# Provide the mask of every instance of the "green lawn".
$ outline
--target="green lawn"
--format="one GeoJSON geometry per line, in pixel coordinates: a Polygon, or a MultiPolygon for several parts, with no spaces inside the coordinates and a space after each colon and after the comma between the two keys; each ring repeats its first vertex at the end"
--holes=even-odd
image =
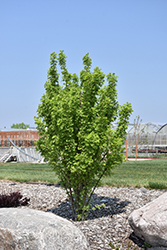
{"type": "Polygon", "coordinates": [[[11,180],[21,182],[36,182],[38,181],[52,183],[57,183],[58,181],[58,179],[51,167],[50,168],[47,164],[27,163],[6,163],[4,164],[0,164],[0,179],[11,180]]]}
{"type": "MultiPolygon", "coordinates": [[[[113,168],[111,176],[102,179],[102,185],[115,186],[119,187],[122,186],[130,186],[139,187],[143,186],[149,188],[153,188],[160,189],[162,188],[167,189],[167,159],[159,159],[157,160],[135,161],[131,161],[125,162],[120,166],[113,168]]],[[[36,182],[38,181],[52,183],[57,183],[59,182],[58,178],[55,174],[51,167],[46,164],[20,163],[6,163],[4,164],[0,164],[0,179],[11,180],[21,182],[36,182]]]]}
{"type": "Polygon", "coordinates": [[[104,177],[102,181],[103,185],[116,186],[128,186],[141,187],[143,186],[149,188],[157,188],[155,189],[167,188],[167,159],[158,159],[154,160],[134,161],[130,161],[124,162],[121,166],[117,167],[114,167],[113,172],[113,174],[109,177],[104,177]]]}

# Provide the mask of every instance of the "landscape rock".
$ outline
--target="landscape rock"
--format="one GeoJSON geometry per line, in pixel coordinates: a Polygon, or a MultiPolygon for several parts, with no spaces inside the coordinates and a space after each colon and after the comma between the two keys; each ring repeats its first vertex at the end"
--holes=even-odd
{"type": "Polygon", "coordinates": [[[139,237],[144,240],[152,246],[155,247],[166,247],[167,250],[167,192],[166,192],[160,196],[156,199],[144,206],[138,209],[133,211],[130,215],[128,220],[130,225],[134,231],[135,234],[139,237]]]}
{"type": "Polygon", "coordinates": [[[13,249],[30,250],[86,250],[90,249],[87,241],[83,233],[71,222],[65,219],[51,213],[25,208],[0,208],[0,250],[15,250],[13,249]]]}
{"type": "MultiPolygon", "coordinates": [[[[19,191],[25,197],[30,198],[30,202],[28,206],[28,209],[33,209],[43,211],[52,211],[54,214],[69,220],[84,233],[89,243],[91,250],[111,250],[110,241],[115,247],[123,244],[122,250],[128,249],[145,250],[145,246],[142,241],[135,241],[136,237],[131,239],[129,238],[133,231],[128,222],[129,215],[135,210],[143,206],[157,198],[166,191],[164,190],[147,189],[147,193],[143,193],[140,188],[128,187],[110,187],[106,186],[98,187],[92,197],[91,205],[96,206],[94,205],[103,203],[107,206],[93,211],[91,209],[87,220],[83,221],[72,221],[72,211],[70,202],[64,189],[61,188],[60,185],[54,184],[53,185],[46,183],[39,182],[33,183],[30,182],[26,183],[21,183],[10,181],[0,180],[0,194],[6,194],[19,191]],[[131,246],[129,249],[129,240],[130,239],[131,246]],[[44,204],[48,206],[43,207],[44,204]]],[[[154,250],[160,250],[159,248],[154,250]]],[[[27,209],[25,206],[24,209],[27,209]]]]}

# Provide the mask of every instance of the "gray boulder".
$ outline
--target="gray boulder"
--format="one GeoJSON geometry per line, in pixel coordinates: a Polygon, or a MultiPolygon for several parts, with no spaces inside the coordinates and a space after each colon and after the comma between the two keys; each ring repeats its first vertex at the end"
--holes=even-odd
{"type": "Polygon", "coordinates": [[[67,220],[48,212],[45,212],[31,209],[23,208],[0,208],[0,250],[50,250],[86,250],[90,249],[87,241],[83,233],[71,222],[67,220]]]}
{"type": "Polygon", "coordinates": [[[153,201],[149,203],[141,208],[133,211],[129,217],[128,221],[133,230],[136,235],[154,247],[158,247],[162,246],[167,248],[167,192],[166,192],[153,201]]]}

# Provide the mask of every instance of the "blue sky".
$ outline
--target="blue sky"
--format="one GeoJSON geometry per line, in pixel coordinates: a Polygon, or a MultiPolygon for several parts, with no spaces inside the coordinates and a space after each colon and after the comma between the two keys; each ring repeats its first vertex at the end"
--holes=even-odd
{"type": "Polygon", "coordinates": [[[167,123],[166,99],[167,93],[167,0],[96,0],[87,0],[83,1],[71,0],[58,1],[54,0],[10,0],[4,1],[0,0],[0,128],[9,127],[14,123],[24,123],[34,126],[34,118],[41,97],[44,92],[44,84],[47,79],[47,71],[49,67],[49,59],[50,55],[54,50],[57,54],[62,49],[67,56],[67,64],[68,70],[72,73],[79,73],[82,68],[82,58],[88,51],[93,61],[93,68],[99,66],[105,74],[112,72],[119,76],[117,89],[119,103],[131,102],[134,111],[129,122],[133,122],[135,117],[139,115],[144,122],[154,122],[162,124],[167,123]]]}

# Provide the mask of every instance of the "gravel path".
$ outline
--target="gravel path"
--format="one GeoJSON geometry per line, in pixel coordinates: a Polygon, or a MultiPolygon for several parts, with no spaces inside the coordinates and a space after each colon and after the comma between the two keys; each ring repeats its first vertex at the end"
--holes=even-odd
{"type": "Polygon", "coordinates": [[[17,191],[20,191],[24,198],[25,197],[30,198],[30,204],[28,208],[36,209],[55,213],[56,214],[71,221],[85,234],[92,250],[105,250],[112,249],[109,245],[109,241],[115,246],[120,246],[120,250],[133,249],[139,250],[140,249],[145,249],[143,242],[137,238],[133,234],[128,222],[128,217],[132,211],[139,208],[158,197],[160,195],[166,191],[162,190],[148,190],[144,188],[131,188],[101,187],[97,188],[93,197],[92,205],[104,203],[105,207],[95,211],[91,211],[87,220],[80,222],[76,222],[72,221],[72,213],[70,205],[65,192],[62,188],[57,185],[47,185],[43,183],[17,183],[9,181],[0,181],[0,194],[4,194],[17,191]]]}

